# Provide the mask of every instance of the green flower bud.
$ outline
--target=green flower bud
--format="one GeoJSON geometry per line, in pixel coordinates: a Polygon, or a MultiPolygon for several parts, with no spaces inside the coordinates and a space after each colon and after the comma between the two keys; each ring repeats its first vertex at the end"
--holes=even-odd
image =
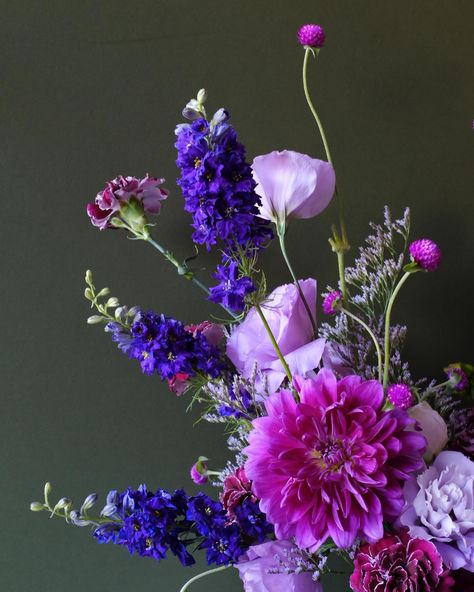
{"type": "Polygon", "coordinates": [[[204,104],[207,99],[207,93],[205,89],[200,89],[197,94],[197,100],[199,104],[204,104]]]}
{"type": "Polygon", "coordinates": [[[30,510],[34,512],[37,512],[45,510],[45,505],[39,502],[32,502],[30,505],[30,510]]]}
{"type": "Polygon", "coordinates": [[[86,283],[90,286],[92,285],[92,281],[93,281],[92,277],[92,273],[91,270],[88,269],[86,272],[85,279],[86,283]]]}
{"type": "Polygon", "coordinates": [[[106,307],[115,307],[119,306],[119,302],[118,298],[114,297],[110,297],[107,302],[106,305],[106,307]]]}
{"type": "Polygon", "coordinates": [[[104,319],[102,316],[98,315],[93,315],[89,317],[88,316],[87,323],[90,324],[96,324],[100,323],[104,321],[104,319]]]}

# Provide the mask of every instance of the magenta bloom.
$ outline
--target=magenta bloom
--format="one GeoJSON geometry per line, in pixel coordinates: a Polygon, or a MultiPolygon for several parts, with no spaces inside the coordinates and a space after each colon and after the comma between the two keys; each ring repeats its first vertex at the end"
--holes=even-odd
{"type": "Polygon", "coordinates": [[[251,546],[247,552],[235,566],[238,570],[246,592],[323,592],[321,584],[314,581],[310,572],[294,573],[294,567],[291,573],[284,573],[278,559],[285,563],[287,557],[296,547],[288,541],[271,541],[259,545],[251,546]],[[280,569],[282,573],[273,573],[280,569]]]}
{"type": "Polygon", "coordinates": [[[342,301],[342,295],[340,291],[334,290],[326,295],[323,301],[322,307],[324,313],[328,315],[332,315],[336,314],[338,307],[342,301]]]}
{"type": "Polygon", "coordinates": [[[435,271],[439,265],[441,260],[441,251],[438,245],[430,239],[423,238],[415,241],[409,245],[409,250],[412,260],[417,263],[420,267],[426,271],[435,271]]]}
{"type": "MultiPolygon", "coordinates": [[[[324,349],[325,339],[314,340],[313,329],[304,305],[294,284],[286,284],[275,289],[262,306],[262,310],[292,373],[302,375],[318,367],[324,349]]],[[[285,373],[256,309],[252,308],[248,313],[243,322],[236,326],[227,342],[227,355],[241,374],[246,378],[251,378],[256,364],[259,371],[265,375],[270,393],[278,389],[285,377],[285,373]]],[[[316,318],[316,279],[306,279],[299,282],[304,295],[311,309],[312,315],[316,318]]]]}
{"type": "Polygon", "coordinates": [[[206,483],[209,479],[207,472],[208,471],[207,458],[201,456],[196,463],[191,467],[190,472],[190,476],[192,480],[195,484],[201,485],[206,483]]]}
{"type": "Polygon", "coordinates": [[[410,537],[406,531],[402,531],[396,535],[388,535],[376,543],[362,546],[354,560],[355,568],[350,580],[351,589],[355,592],[401,591],[408,592],[449,592],[454,581],[448,574],[441,557],[433,544],[423,539],[410,537]]]}
{"type": "Polygon", "coordinates": [[[415,422],[401,409],[383,412],[384,395],[382,386],[376,381],[364,381],[354,374],[338,381],[330,370],[322,369],[315,378],[300,382],[300,403],[296,402],[291,391],[283,390],[270,396],[266,402],[267,417],[255,419],[249,437],[249,445],[245,450],[248,457],[245,467],[247,475],[252,481],[252,489],[260,500],[260,508],[274,525],[277,539],[295,538],[298,546],[315,550],[331,536],[338,547],[348,548],[359,535],[373,543],[383,536],[383,519],[392,520],[399,516],[404,504],[402,484],[423,465],[422,457],[426,444],[424,437],[408,429],[415,422]]]}
{"type": "Polygon", "coordinates": [[[252,502],[258,502],[257,498],[253,493],[251,487],[251,482],[246,475],[244,467],[239,467],[235,472],[224,479],[223,492],[220,497],[221,502],[228,515],[232,517],[234,516],[234,510],[237,506],[241,505],[244,500],[250,498],[252,502]]]}
{"type": "Polygon", "coordinates": [[[314,24],[304,24],[298,31],[297,36],[298,40],[301,45],[310,47],[319,48],[323,47],[325,40],[325,33],[323,29],[320,25],[314,24]]]}
{"type": "Polygon", "coordinates": [[[111,227],[110,219],[120,210],[121,206],[129,202],[132,197],[142,204],[143,211],[152,214],[159,214],[161,209],[161,202],[168,197],[169,192],[167,189],[158,187],[164,182],[164,179],[151,177],[147,175],[142,180],[131,176],[126,177],[120,176],[108,182],[105,189],[97,194],[95,201],[87,204],[87,212],[91,220],[92,224],[102,230],[111,227]]]}
{"type": "Polygon", "coordinates": [[[388,389],[387,395],[390,402],[396,407],[403,409],[407,409],[413,405],[413,396],[410,388],[408,385],[401,383],[391,385],[388,389]]]}
{"type": "Polygon", "coordinates": [[[258,183],[255,190],[261,199],[259,216],[274,223],[278,226],[285,226],[287,218],[312,218],[321,212],[327,207],[333,196],[335,188],[335,173],[331,164],[294,151],[285,150],[280,152],[276,151],[255,158],[252,165],[254,179],[258,183]]]}

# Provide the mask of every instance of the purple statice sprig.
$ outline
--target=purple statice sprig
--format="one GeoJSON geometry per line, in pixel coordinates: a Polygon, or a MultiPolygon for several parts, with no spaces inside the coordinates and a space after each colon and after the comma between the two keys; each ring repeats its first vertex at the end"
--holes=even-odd
{"type": "Polygon", "coordinates": [[[345,278],[350,294],[350,302],[364,315],[373,321],[377,320],[380,315],[385,313],[388,303],[403,269],[408,242],[410,227],[410,209],[406,208],[401,219],[393,219],[389,208],[385,205],[384,212],[384,219],[382,224],[370,223],[372,232],[365,240],[366,244],[359,249],[359,255],[356,259],[353,266],[345,268],[345,278]]]}

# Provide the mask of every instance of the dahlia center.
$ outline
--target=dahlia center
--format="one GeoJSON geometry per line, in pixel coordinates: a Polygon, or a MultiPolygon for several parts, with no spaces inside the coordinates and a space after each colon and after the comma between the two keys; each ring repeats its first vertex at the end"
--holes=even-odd
{"type": "Polygon", "coordinates": [[[312,457],[314,458],[315,462],[319,469],[332,472],[337,472],[344,464],[348,459],[347,452],[341,440],[331,440],[323,442],[319,442],[316,447],[312,451],[312,457]]]}

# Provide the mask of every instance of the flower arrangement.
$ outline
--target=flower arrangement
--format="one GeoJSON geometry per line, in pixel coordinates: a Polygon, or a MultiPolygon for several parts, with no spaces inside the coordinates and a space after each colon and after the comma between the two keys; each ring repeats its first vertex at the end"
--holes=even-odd
{"type": "Polygon", "coordinates": [[[117,229],[152,246],[174,266],[179,275],[202,290],[210,301],[221,307],[220,320],[204,320],[190,326],[155,311],[122,305],[106,288],[96,289],[91,272],[87,270],[85,296],[95,310],[88,323],[102,325],[122,352],[139,363],[143,373],[165,380],[173,393],[203,405],[202,419],[225,426],[231,458],[225,467],[211,469],[209,459],[200,455],[190,469],[190,478],[198,485],[215,485],[218,495],[151,489],[144,485],[109,492],[100,511],[93,512],[99,497],[92,492],[78,508],[67,497],[51,502],[51,485],[46,482],[43,501],[30,504],[33,511],[45,511],[77,527],[89,527],[98,542],[126,546],[130,553],[160,561],[173,554],[185,567],[194,564],[196,552],[204,552],[211,569],[188,580],[181,592],[203,576],[232,567],[238,570],[246,592],[321,592],[321,576],[335,572],[334,559],[341,558],[349,563],[348,579],[353,592],[445,592],[473,589],[474,572],[474,366],[467,363],[447,364],[445,382],[414,378],[402,352],[407,327],[392,323],[392,311],[401,288],[418,272],[435,272],[441,262],[441,248],[427,237],[410,241],[410,210],[397,219],[385,207],[382,223],[375,223],[351,267],[346,260],[350,246],[328,141],[308,89],[308,65],[324,46],[325,34],[321,26],[307,23],[296,36],[303,49],[303,91],[324,145],[324,160],[286,149],[255,157],[251,164],[224,107],[209,116],[206,111],[207,94],[203,89],[183,108],[184,123],[177,125],[175,146],[185,209],[191,216],[196,255],[181,261],[153,238],[152,216],[159,216],[169,193],[163,178],[120,176],[108,182],[86,209],[93,225],[101,230],[117,229]],[[314,278],[298,279],[286,251],[286,233],[292,219],[317,217],[334,199],[339,204],[339,220],[328,242],[337,259],[338,285],[321,295],[325,322],[317,324],[317,282],[314,278]],[[268,292],[265,276],[258,266],[259,254],[275,239],[294,282],[268,292]],[[219,249],[223,257],[213,276],[217,283],[208,289],[192,266],[200,246],[219,249]]]}

